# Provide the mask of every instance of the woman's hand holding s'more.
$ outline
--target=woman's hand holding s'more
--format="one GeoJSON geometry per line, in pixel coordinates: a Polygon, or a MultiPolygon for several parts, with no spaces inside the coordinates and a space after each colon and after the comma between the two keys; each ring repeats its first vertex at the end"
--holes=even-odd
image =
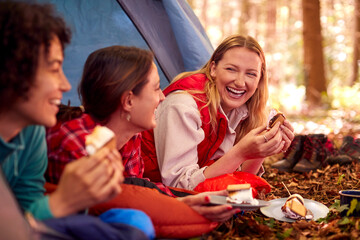
{"type": "Polygon", "coordinates": [[[84,157],[68,164],[66,166],[61,177],[56,191],[49,196],[49,205],[52,212],[55,217],[60,217],[75,213],[90,207],[96,204],[110,200],[121,192],[121,188],[120,183],[124,181],[123,171],[123,167],[120,154],[116,149],[102,148],[93,155],[84,157]],[[112,168],[112,172],[109,171],[109,164],[112,168]]]}

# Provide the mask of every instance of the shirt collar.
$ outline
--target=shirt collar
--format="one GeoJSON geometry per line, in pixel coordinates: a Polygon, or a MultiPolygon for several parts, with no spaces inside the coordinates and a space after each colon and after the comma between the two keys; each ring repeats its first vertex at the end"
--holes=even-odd
{"type": "Polygon", "coordinates": [[[240,122],[248,117],[248,109],[245,103],[243,105],[237,108],[233,109],[226,115],[223,110],[220,104],[220,110],[221,112],[226,118],[227,119],[229,128],[234,131],[240,122]]]}

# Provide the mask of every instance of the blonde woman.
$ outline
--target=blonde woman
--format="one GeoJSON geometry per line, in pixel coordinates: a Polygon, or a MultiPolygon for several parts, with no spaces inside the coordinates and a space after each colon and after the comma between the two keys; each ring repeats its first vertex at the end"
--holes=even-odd
{"type": "Polygon", "coordinates": [[[283,125],[278,124],[264,135],[259,134],[266,128],[267,111],[266,106],[268,95],[268,88],[265,57],[262,49],[255,39],[238,35],[233,35],[224,40],[218,47],[204,67],[199,70],[180,74],[164,91],[166,98],[159,106],[156,112],[157,128],[143,133],[142,153],[145,163],[145,171],[144,175],[154,181],[161,181],[166,185],[188,189],[192,190],[200,183],[207,179],[236,171],[243,171],[259,175],[263,172],[262,164],[265,157],[285,151],[289,146],[294,137],[293,128],[289,122],[285,121],[283,125]]]}

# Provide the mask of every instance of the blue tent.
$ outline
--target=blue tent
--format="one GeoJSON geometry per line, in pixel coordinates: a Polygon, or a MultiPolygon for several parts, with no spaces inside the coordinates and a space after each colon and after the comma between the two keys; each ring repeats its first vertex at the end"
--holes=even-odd
{"type": "Polygon", "coordinates": [[[201,24],[190,7],[185,0],[73,0],[69,1],[61,0],[38,0],[38,2],[46,2],[54,4],[58,12],[60,12],[71,27],[73,32],[72,42],[65,51],[64,71],[72,86],[72,90],[64,94],[63,103],[67,104],[69,99],[72,105],[80,105],[77,93],[77,87],[81,77],[82,68],[87,57],[93,50],[112,45],[121,45],[134,46],[146,49],[151,49],[154,53],[159,71],[162,88],[166,87],[175,75],[181,72],[194,70],[203,66],[210,57],[213,48],[201,24]]]}

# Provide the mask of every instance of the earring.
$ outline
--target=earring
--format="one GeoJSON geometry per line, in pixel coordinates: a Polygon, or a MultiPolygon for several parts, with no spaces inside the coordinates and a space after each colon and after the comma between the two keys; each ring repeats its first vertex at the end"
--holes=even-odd
{"type": "Polygon", "coordinates": [[[129,123],[131,119],[131,115],[129,114],[126,115],[126,119],[129,123]]]}

